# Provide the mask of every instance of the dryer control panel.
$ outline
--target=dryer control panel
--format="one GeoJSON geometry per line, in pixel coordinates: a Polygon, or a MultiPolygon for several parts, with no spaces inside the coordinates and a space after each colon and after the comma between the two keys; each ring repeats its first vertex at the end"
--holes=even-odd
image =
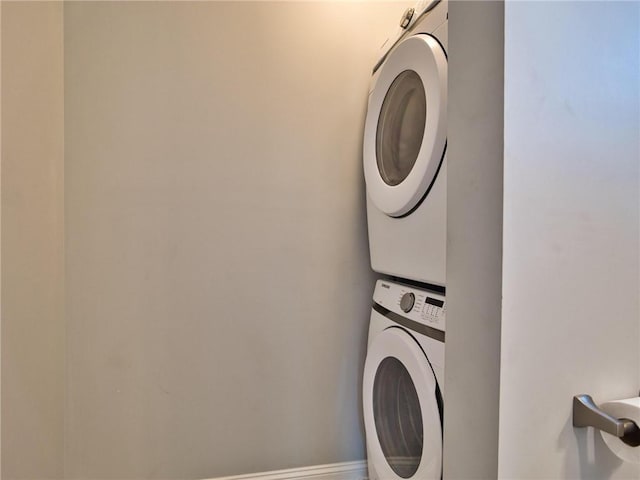
{"type": "Polygon", "coordinates": [[[386,280],[378,280],[376,286],[373,299],[375,303],[383,307],[388,310],[408,319],[440,330],[445,331],[446,313],[445,297],[440,294],[386,280]]]}

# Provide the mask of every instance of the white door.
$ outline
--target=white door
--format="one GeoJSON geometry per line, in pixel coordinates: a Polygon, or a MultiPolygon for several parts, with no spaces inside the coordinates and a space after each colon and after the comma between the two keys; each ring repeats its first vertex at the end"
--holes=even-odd
{"type": "Polygon", "coordinates": [[[363,398],[365,427],[368,445],[369,459],[379,477],[386,480],[415,478],[421,480],[440,479],[442,471],[442,431],[441,400],[436,379],[425,354],[415,339],[402,328],[391,327],[379,334],[368,348],[363,381],[363,398]]]}
{"type": "Polygon", "coordinates": [[[392,217],[399,217],[407,214],[424,198],[435,179],[444,156],[446,145],[447,85],[447,58],[444,50],[436,39],[426,34],[420,34],[408,38],[400,43],[390,54],[382,66],[370,97],[365,125],[363,152],[365,178],[369,195],[375,205],[383,212],[392,217]]]}
{"type": "Polygon", "coordinates": [[[589,393],[597,404],[638,396],[640,388],[639,230],[640,116],[640,2],[505,2],[504,151],[504,221],[503,226],[501,356],[499,443],[499,478],[612,479],[640,480],[640,466],[618,458],[606,445],[597,429],[572,427],[572,396],[589,393]]]}

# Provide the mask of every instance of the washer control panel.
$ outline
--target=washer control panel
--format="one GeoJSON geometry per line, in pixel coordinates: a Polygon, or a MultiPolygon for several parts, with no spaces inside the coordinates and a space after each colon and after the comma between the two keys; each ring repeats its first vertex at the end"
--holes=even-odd
{"type": "Polygon", "coordinates": [[[390,311],[417,322],[444,331],[445,327],[446,312],[445,297],[441,294],[432,292],[386,280],[377,280],[376,287],[374,293],[374,302],[390,311]]]}

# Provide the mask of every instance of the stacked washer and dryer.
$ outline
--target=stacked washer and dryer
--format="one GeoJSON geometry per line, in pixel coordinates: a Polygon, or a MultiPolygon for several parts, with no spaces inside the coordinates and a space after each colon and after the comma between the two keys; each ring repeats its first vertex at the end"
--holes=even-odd
{"type": "Polygon", "coordinates": [[[425,480],[442,478],[445,323],[446,196],[447,90],[447,46],[448,12],[446,0],[423,0],[403,14],[399,33],[387,41],[373,71],[364,131],[363,157],[367,196],[367,218],[372,269],[385,276],[377,281],[374,293],[363,382],[363,403],[369,474],[370,480],[391,480],[408,479],[425,480]]]}

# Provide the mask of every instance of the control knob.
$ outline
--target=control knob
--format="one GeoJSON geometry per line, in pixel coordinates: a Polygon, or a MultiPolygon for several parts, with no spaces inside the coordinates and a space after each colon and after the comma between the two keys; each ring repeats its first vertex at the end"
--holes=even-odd
{"type": "Polygon", "coordinates": [[[406,313],[410,312],[412,309],[414,305],[415,301],[415,295],[412,293],[405,293],[401,298],[400,304],[400,308],[406,313]]]}

